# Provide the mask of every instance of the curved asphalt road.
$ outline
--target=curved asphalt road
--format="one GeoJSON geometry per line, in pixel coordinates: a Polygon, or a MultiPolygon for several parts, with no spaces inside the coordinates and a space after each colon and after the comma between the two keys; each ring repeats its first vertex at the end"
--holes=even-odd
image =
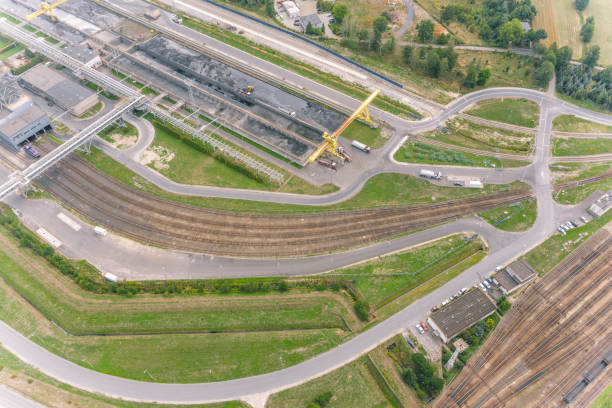
{"type": "MultiPolygon", "coordinates": [[[[329,351],[297,365],[273,373],[216,383],[192,384],[157,384],[129,380],[100,373],[74,364],[54,355],[16,332],[5,324],[0,324],[0,340],[7,349],[47,374],[77,387],[123,399],[167,403],[201,403],[240,399],[250,401],[265,401],[267,395],[296,385],[324,374],[349,362],[380,344],[420,318],[441,299],[448,297],[460,288],[469,286],[488,274],[498,265],[507,263],[541,242],[553,232],[560,217],[566,216],[568,209],[556,204],[552,199],[549,170],[552,121],[557,114],[569,112],[604,123],[612,124],[612,118],[563,103],[548,95],[536,91],[509,89],[492,89],[470,94],[450,104],[449,109],[437,118],[409,126],[415,131],[434,127],[450,115],[479,100],[500,97],[523,97],[538,101],[541,106],[540,121],[536,138],[535,160],[529,170],[537,198],[538,216],[534,225],[528,232],[515,234],[495,232],[491,244],[492,250],[488,257],[447,284],[413,303],[395,315],[345,343],[329,351]]],[[[449,225],[464,231],[478,226],[478,222],[473,220],[462,220],[449,225]]],[[[382,250],[389,252],[385,246],[395,245],[392,241],[354,251],[382,250]]],[[[275,262],[268,260],[247,260],[250,271],[259,262],[275,262]]],[[[401,144],[397,142],[384,151],[390,155],[401,144]]],[[[390,164],[391,168],[402,168],[410,166],[401,164],[390,164]]],[[[302,260],[288,260],[288,265],[295,265],[302,260]]],[[[408,236],[396,241],[400,249],[406,243],[400,241],[408,236]]],[[[482,233],[493,227],[482,225],[482,233]]],[[[336,268],[331,263],[329,269],[336,268]]],[[[230,262],[242,262],[234,259],[230,262]]]]}

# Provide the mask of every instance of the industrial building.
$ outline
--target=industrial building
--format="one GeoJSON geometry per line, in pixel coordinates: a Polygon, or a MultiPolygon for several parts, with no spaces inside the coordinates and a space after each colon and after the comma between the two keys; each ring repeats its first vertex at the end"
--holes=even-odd
{"type": "Polygon", "coordinates": [[[610,190],[596,201],[596,202],[591,205],[587,211],[596,218],[599,218],[605,214],[612,206],[612,190],[610,190]]]}
{"type": "Polygon", "coordinates": [[[99,67],[102,63],[101,59],[98,53],[86,46],[77,44],[78,45],[69,45],[64,48],[64,52],[74,58],[78,60],[82,63],[90,67],[95,68],[99,67]]]}
{"type": "Polygon", "coordinates": [[[495,312],[497,306],[492,299],[483,291],[478,288],[470,290],[453,301],[430,315],[427,320],[436,335],[440,337],[443,342],[446,343],[466,329],[495,312]]]}
{"type": "Polygon", "coordinates": [[[92,90],[81,85],[77,82],[64,76],[56,70],[50,68],[43,64],[39,64],[20,75],[20,79],[23,86],[35,93],[51,101],[61,108],[71,112],[74,116],[80,116],[96,105],[99,101],[98,94],[92,90]]]}
{"type": "Polygon", "coordinates": [[[38,132],[52,128],[51,120],[47,114],[43,111],[26,95],[22,91],[19,87],[17,82],[17,78],[11,75],[7,67],[0,65],[0,137],[15,148],[37,134],[38,132]]]}
{"type": "Polygon", "coordinates": [[[314,29],[319,29],[323,30],[323,23],[320,18],[317,14],[313,14],[309,15],[303,16],[301,18],[302,27],[305,33],[309,24],[314,29]]]}
{"type": "Polygon", "coordinates": [[[535,278],[537,274],[535,270],[524,260],[518,260],[513,262],[503,270],[497,273],[494,277],[495,280],[498,284],[504,295],[506,295],[524,285],[535,278]]]}

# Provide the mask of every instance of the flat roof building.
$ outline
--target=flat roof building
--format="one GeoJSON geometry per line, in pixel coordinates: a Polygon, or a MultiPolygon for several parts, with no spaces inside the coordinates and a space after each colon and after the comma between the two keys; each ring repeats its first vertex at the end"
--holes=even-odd
{"type": "Polygon", "coordinates": [[[17,82],[17,78],[12,75],[6,66],[0,63],[0,138],[6,141],[15,148],[39,132],[52,127],[50,117],[36,105],[32,101],[28,96],[23,93],[17,82]]]}
{"type": "Polygon", "coordinates": [[[535,278],[537,274],[535,270],[524,260],[518,260],[513,262],[503,270],[497,273],[494,277],[501,289],[503,294],[506,295],[524,285],[535,278]]]}
{"type": "Polygon", "coordinates": [[[79,84],[79,83],[62,75],[56,70],[50,68],[43,64],[39,64],[34,67],[24,72],[20,77],[22,84],[33,92],[50,100],[61,108],[69,111],[76,116],[80,116],[94,106],[99,102],[99,98],[96,92],[79,84]]]}
{"type": "Polygon", "coordinates": [[[82,63],[90,67],[95,68],[101,65],[102,62],[100,58],[98,53],[86,46],[76,44],[78,45],[70,45],[66,46],[63,50],[65,53],[78,60],[82,63]]]}
{"type": "Polygon", "coordinates": [[[612,189],[609,192],[601,196],[596,202],[591,205],[587,211],[596,218],[599,218],[605,214],[612,206],[612,189]]]}
{"type": "Polygon", "coordinates": [[[428,322],[435,334],[439,336],[444,343],[446,343],[466,329],[495,312],[497,306],[490,297],[483,291],[478,288],[473,288],[455,300],[430,315],[428,322]]]}

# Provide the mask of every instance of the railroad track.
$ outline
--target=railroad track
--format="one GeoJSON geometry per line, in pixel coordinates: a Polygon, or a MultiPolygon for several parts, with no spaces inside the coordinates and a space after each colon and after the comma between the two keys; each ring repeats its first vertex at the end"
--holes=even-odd
{"type": "Polygon", "coordinates": [[[525,388],[540,379],[552,375],[561,364],[576,357],[577,353],[595,344],[597,349],[607,347],[612,340],[612,334],[608,326],[600,321],[609,321],[612,310],[601,300],[610,293],[612,268],[612,238],[607,231],[600,231],[557,266],[542,280],[528,290],[506,316],[479,353],[467,366],[464,376],[437,406],[442,407],[464,406],[470,400],[469,407],[492,406],[505,406],[525,388]],[[497,374],[513,364],[512,368],[494,383],[489,383],[497,374]],[[594,309],[598,302],[605,307],[594,309]],[[474,375],[465,375],[468,370],[474,375]]]}
{"type": "Polygon", "coordinates": [[[612,177],[612,171],[610,171],[605,173],[595,176],[579,180],[572,181],[560,183],[554,185],[554,191],[558,191],[582,186],[588,184],[596,182],[602,180],[607,179],[612,177]]]}
{"type": "Polygon", "coordinates": [[[236,213],[200,208],[165,200],[133,189],[103,174],[77,157],[73,156],[62,161],[62,165],[50,170],[37,182],[57,197],[91,220],[134,239],[177,249],[217,254],[260,257],[306,255],[362,245],[410,231],[446,222],[505,204],[532,198],[532,192],[524,191],[503,193],[485,197],[477,197],[441,203],[372,209],[337,211],[303,214],[266,214],[236,213]],[[338,228],[339,222],[346,227],[338,228]]]}

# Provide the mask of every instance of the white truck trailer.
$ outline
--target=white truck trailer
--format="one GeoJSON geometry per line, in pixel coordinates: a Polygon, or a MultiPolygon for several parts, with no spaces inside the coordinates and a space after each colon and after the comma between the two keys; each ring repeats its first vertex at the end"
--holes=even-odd
{"type": "Polygon", "coordinates": [[[366,153],[370,153],[371,149],[370,147],[358,141],[354,140],[353,141],[350,145],[366,153]]]}
{"type": "Polygon", "coordinates": [[[443,179],[442,178],[442,173],[440,172],[435,172],[430,170],[422,169],[421,168],[420,175],[421,177],[439,180],[443,179]]]}

